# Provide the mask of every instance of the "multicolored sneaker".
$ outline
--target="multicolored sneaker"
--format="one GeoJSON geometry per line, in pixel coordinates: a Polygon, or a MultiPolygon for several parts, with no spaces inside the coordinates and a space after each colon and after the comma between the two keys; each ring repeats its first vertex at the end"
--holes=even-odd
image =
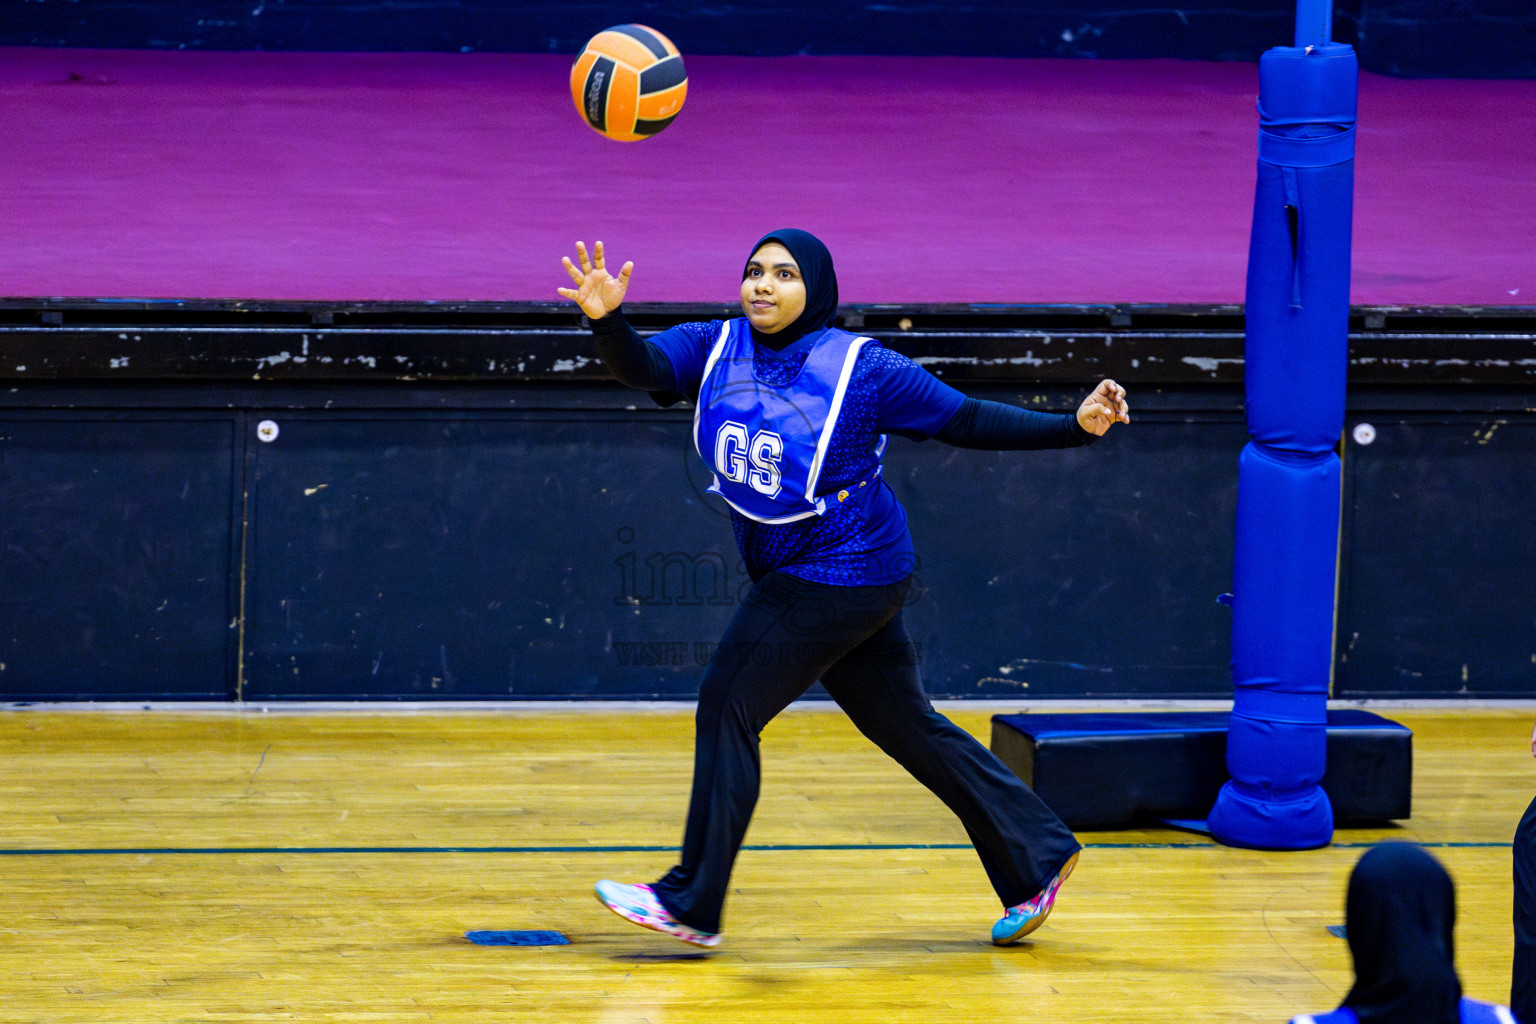
{"type": "Polygon", "coordinates": [[[638,925],[667,934],[693,945],[707,948],[716,946],[720,940],[719,934],[699,931],[676,921],[660,903],[650,886],[645,884],[625,884],[602,879],[595,887],[596,896],[605,906],[616,914],[638,925]]]}
{"type": "Polygon", "coordinates": [[[992,927],[992,942],[997,945],[1012,944],[1038,928],[1050,913],[1059,887],[1071,874],[1079,855],[1080,851],[1070,857],[1060,871],[1046,886],[1042,891],[1028,901],[1009,908],[1003,917],[992,927]]]}

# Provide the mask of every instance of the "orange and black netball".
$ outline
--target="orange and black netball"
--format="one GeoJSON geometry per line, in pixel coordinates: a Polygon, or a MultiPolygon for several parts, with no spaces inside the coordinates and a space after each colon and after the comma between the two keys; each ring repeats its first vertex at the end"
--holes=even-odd
{"type": "Polygon", "coordinates": [[[590,128],[616,141],[637,141],[657,134],[673,121],[683,106],[687,90],[687,78],[680,52],[666,36],[644,25],[628,24],[608,28],[590,39],[571,69],[571,87],[574,103],[590,128]]]}

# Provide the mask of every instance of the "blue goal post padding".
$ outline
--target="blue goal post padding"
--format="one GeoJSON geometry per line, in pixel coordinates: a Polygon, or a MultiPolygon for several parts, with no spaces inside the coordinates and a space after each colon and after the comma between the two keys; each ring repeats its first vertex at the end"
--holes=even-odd
{"type": "Polygon", "coordinates": [[[1207,818],[1212,836],[1227,844],[1270,849],[1307,849],[1328,844],[1335,816],[1320,782],[1327,762],[1325,729],[1317,720],[1326,703],[1332,656],[1340,469],[1335,451],[1343,426],[1346,370],[1354,145],[1358,67],[1352,47],[1325,42],[1301,47],[1277,47],[1263,54],[1260,65],[1258,166],[1245,307],[1245,385],[1250,442],[1240,459],[1233,593],[1234,708],[1228,732],[1227,761],[1231,777],[1222,787],[1207,818]]]}

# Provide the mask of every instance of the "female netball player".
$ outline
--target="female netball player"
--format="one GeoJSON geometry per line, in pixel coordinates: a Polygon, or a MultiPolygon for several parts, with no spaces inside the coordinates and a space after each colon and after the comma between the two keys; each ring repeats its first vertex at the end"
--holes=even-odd
{"type": "Polygon", "coordinates": [[[742,319],[677,325],[645,341],[627,323],[620,309],[634,266],[609,274],[601,241],[591,255],[577,242],[577,263],[562,259],[575,287],[558,289],[589,316],[599,355],[619,382],[656,394],[664,405],[684,395],[695,399],[694,441],[730,511],[737,542],[752,580],[700,682],[694,773],[680,862],[652,885],[598,882],[597,897],[619,916],[701,947],[717,945],[729,876],[760,793],[759,733],[773,717],[819,680],[859,729],[943,801],[963,822],[1006,912],[992,929],[992,941],[1006,946],[1043,923],[1082,848],[1062,821],[987,748],[934,710],[920,684],[917,660],[900,618],[915,560],[904,511],[879,474],[886,434],[894,432],[982,450],[1060,448],[1084,445],[1129,418],[1124,389],[1106,379],[1069,415],[1046,414],[968,398],[876,341],[831,328],[839,297],[831,256],[822,242],[804,231],[783,229],[754,245],[740,283],[742,319]],[[753,657],[766,644],[772,656],[753,657]]]}

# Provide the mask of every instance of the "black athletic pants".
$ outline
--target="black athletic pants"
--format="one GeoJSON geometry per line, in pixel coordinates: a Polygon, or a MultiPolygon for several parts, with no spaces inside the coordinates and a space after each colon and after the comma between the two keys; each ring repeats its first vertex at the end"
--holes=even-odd
{"type": "Polygon", "coordinates": [[[680,863],[653,887],[662,904],[682,923],[707,932],[719,932],[729,877],[760,792],[759,733],[771,719],[819,680],[861,731],[936,795],[961,819],[1005,908],[1035,896],[1081,846],[1063,822],[982,744],[934,710],[920,684],[916,653],[902,626],[900,612],[910,582],[882,586],[842,587],[808,582],[775,572],[754,583],[736,611],[702,679],[696,718],[695,769],[680,863]]]}
{"type": "Polygon", "coordinates": [[[1510,1003],[1510,1009],[1518,1021],[1536,1024],[1536,800],[1533,800],[1522,817],[1513,840],[1513,869],[1514,891],[1513,919],[1514,927],[1514,951],[1510,1003]]]}

